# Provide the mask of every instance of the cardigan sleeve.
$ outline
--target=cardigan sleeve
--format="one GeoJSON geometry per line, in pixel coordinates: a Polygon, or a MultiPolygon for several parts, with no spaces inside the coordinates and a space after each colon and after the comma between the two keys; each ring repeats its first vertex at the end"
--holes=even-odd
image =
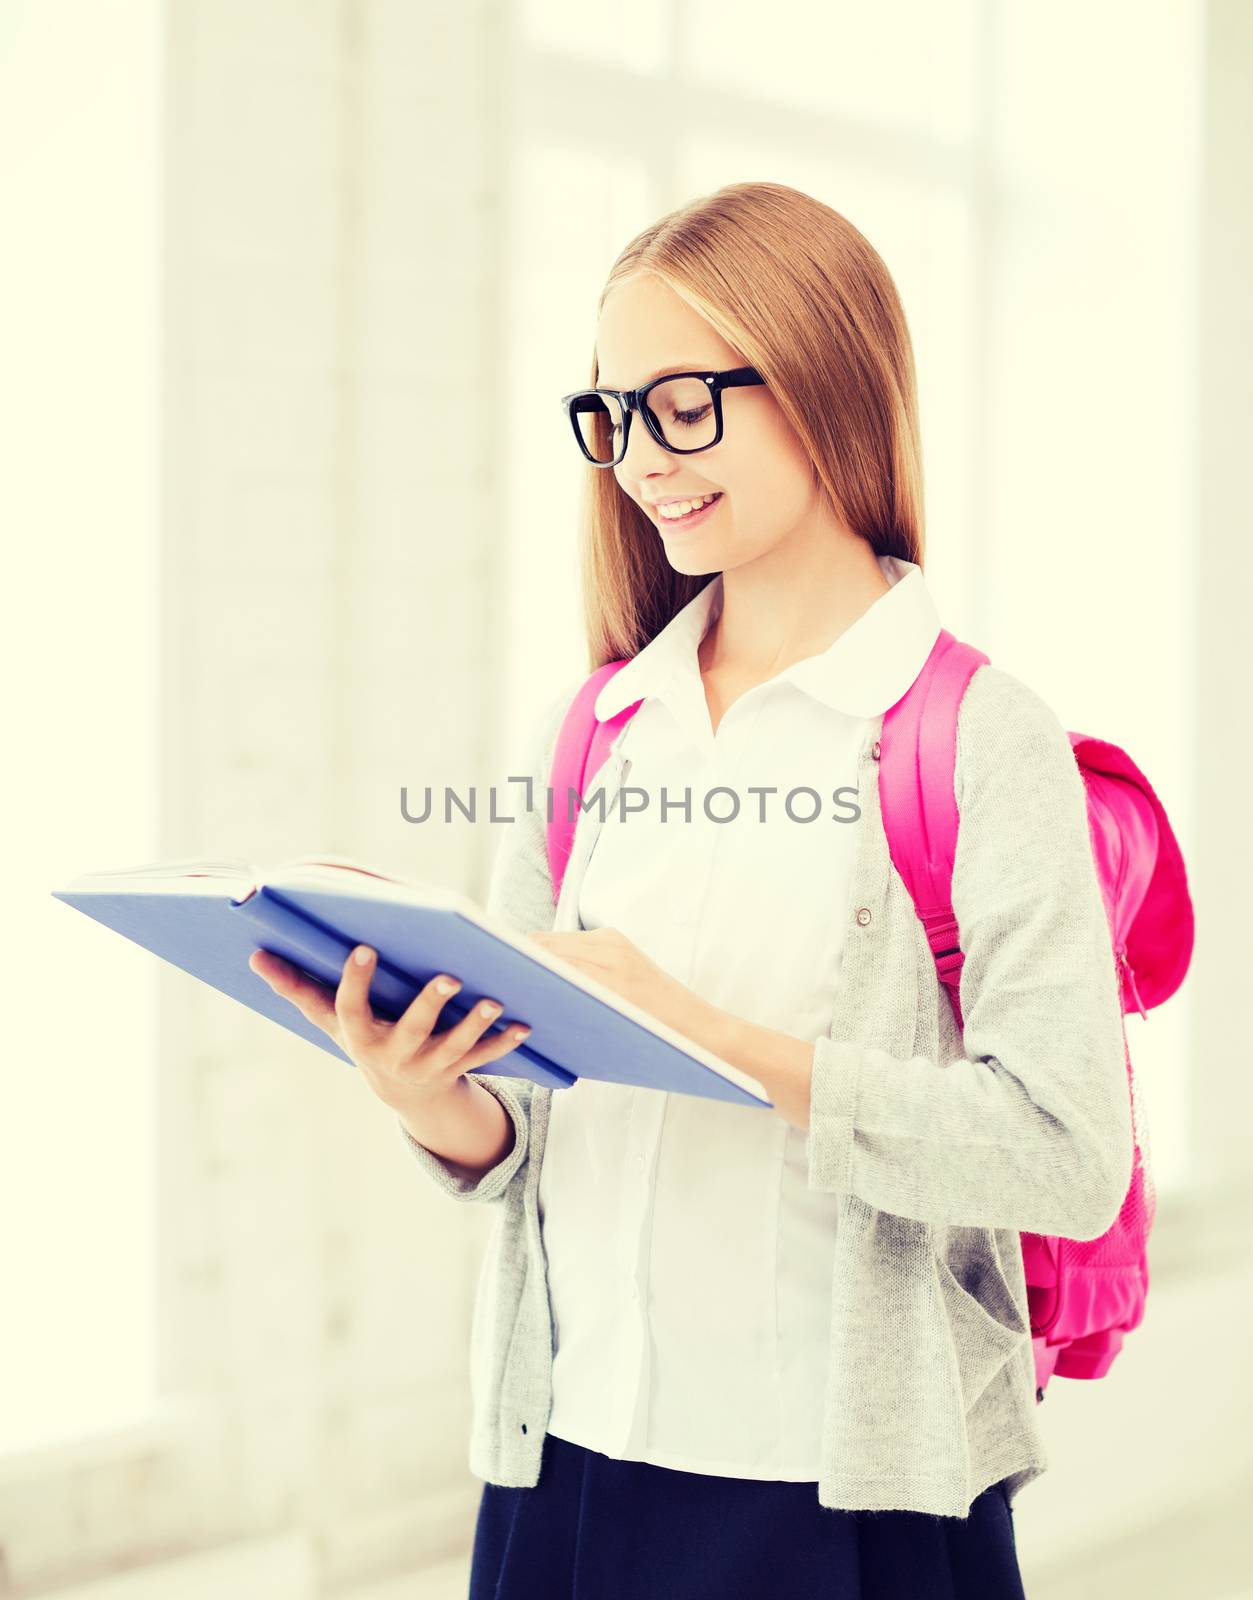
{"type": "MultiPolygon", "coordinates": [[[[583,678],[566,686],[538,715],[523,742],[524,760],[510,763],[497,787],[497,812],[514,820],[502,824],[502,836],[494,857],[485,908],[516,931],[526,933],[551,929],[555,915],[552,879],[547,860],[546,833],[546,791],[556,737],[564,714],[583,678]],[[508,780],[531,775],[530,795],[522,783],[508,780]]],[[[419,1165],[444,1192],[457,1200],[492,1202],[501,1200],[510,1183],[525,1169],[529,1156],[530,1105],[535,1084],[530,1079],[479,1072],[473,1077],[503,1105],[514,1127],[514,1143],[507,1155],[473,1183],[454,1173],[443,1160],[412,1137],[399,1118],[396,1123],[405,1142],[419,1165]]]]}
{"type": "MultiPolygon", "coordinates": [[[[940,1225],[1010,1228],[1081,1240],[1097,1238],[1115,1222],[1130,1183],[1134,1150],[1117,969],[1089,834],[1085,788],[1065,729],[1044,699],[1010,674],[987,663],[974,672],[959,709],[955,784],[960,816],[952,898],[964,956],[960,984],[965,1056],[952,1060],[897,1056],[881,1048],[827,1037],[815,1040],[807,1147],[809,1188],[856,1194],[880,1210],[940,1225]]],[[[894,886],[909,915],[913,905],[898,879],[894,886]]]]}

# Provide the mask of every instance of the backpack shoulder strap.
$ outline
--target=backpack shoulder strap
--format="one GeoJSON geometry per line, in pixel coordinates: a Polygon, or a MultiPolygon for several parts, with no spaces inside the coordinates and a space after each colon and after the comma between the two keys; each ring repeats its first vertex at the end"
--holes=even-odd
{"type": "Polygon", "coordinates": [[[960,1026],[960,976],[963,958],[952,903],[952,877],[959,819],[955,788],[957,718],[961,699],[974,672],[990,658],[943,628],[912,687],[884,714],[879,755],[880,808],[891,859],[913,901],[960,1026]]]}
{"type": "Polygon", "coordinates": [[[575,822],[569,798],[570,789],[582,798],[590,781],[599,770],[619,730],[639,706],[639,700],[603,723],[596,718],[594,704],[602,686],[628,662],[627,658],[603,664],[589,675],[573,698],[560,727],[554,749],[549,782],[552,798],[549,804],[546,839],[554,902],[558,899],[573,841],[575,822]]]}

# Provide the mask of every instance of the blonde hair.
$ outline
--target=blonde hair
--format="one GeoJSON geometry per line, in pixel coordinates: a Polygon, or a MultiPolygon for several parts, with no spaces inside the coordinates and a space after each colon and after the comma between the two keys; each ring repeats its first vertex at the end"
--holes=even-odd
{"type": "MultiPolygon", "coordinates": [[[[628,244],[613,265],[596,310],[615,286],[636,273],[653,273],[708,321],[761,375],[813,464],[815,479],[844,523],[880,553],[923,564],[923,489],[914,361],[905,315],[886,265],[868,240],[841,214],[804,192],[777,183],[749,182],[726,186],[662,216],[628,244]]],[[[581,518],[580,559],[589,669],[638,653],[711,579],[674,572],[644,511],[620,488],[613,471],[588,465],[581,518]]],[[[600,381],[593,355],[591,386],[600,381]]]]}

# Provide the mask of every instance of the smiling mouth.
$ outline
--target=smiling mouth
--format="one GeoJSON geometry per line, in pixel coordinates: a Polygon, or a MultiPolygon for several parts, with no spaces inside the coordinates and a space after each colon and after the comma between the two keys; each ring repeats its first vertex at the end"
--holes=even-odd
{"type": "Polygon", "coordinates": [[[689,507],[684,513],[679,515],[662,507],[651,507],[655,519],[659,525],[665,528],[682,528],[703,519],[720,501],[723,496],[719,490],[706,500],[703,496],[699,503],[679,501],[675,503],[689,507]]]}

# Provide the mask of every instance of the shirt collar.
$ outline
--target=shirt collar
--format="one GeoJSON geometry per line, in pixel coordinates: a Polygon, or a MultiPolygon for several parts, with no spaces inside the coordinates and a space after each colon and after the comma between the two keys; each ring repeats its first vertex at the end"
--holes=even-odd
{"type": "MultiPolygon", "coordinates": [[[[853,717],[872,717],[887,711],[912,685],[935,643],[942,624],[919,565],[897,557],[880,555],[877,562],[891,586],[822,653],[804,658],[767,680],[770,684],[789,682],[838,711],[853,717]]],[[[606,721],[628,705],[651,696],[672,701],[699,688],[698,645],[722,608],[722,574],[718,574],[600,689],[593,706],[597,720],[606,721]]]]}

